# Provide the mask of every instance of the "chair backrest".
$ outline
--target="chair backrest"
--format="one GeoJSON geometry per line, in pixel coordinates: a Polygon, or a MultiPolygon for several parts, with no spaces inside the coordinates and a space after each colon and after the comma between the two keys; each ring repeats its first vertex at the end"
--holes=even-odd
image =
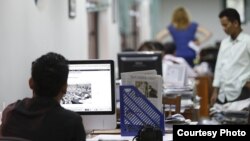
{"type": "Polygon", "coordinates": [[[179,95],[175,95],[173,96],[167,96],[163,97],[162,101],[163,105],[163,110],[164,112],[168,112],[168,116],[170,116],[172,112],[172,109],[171,108],[173,104],[175,106],[175,110],[174,113],[180,113],[181,103],[181,96],[179,95]],[[166,106],[169,106],[169,109],[166,109],[166,106]]]}
{"type": "Polygon", "coordinates": [[[32,141],[27,139],[16,137],[0,137],[0,141],[32,141]]]}

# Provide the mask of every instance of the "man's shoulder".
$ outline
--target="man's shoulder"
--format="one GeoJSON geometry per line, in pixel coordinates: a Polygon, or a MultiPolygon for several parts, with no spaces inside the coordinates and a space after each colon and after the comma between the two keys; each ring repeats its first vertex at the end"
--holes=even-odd
{"type": "Polygon", "coordinates": [[[246,33],[243,33],[243,37],[244,37],[246,41],[250,42],[250,34],[246,33]]]}
{"type": "Polygon", "coordinates": [[[238,37],[238,40],[243,43],[247,43],[247,46],[250,47],[250,34],[249,34],[245,32],[241,32],[238,37]]]}
{"type": "Polygon", "coordinates": [[[228,47],[228,43],[229,45],[231,41],[231,37],[229,36],[225,37],[224,39],[222,39],[221,43],[220,48],[228,47]]]}
{"type": "Polygon", "coordinates": [[[21,104],[24,103],[24,102],[29,100],[31,98],[25,98],[21,100],[20,99],[14,102],[9,104],[4,110],[4,113],[6,111],[10,111],[14,109],[15,109],[16,106],[21,104]]]}
{"type": "Polygon", "coordinates": [[[231,38],[230,36],[225,36],[227,37],[223,38],[221,42],[223,43],[224,42],[228,42],[232,39],[231,38]]]}

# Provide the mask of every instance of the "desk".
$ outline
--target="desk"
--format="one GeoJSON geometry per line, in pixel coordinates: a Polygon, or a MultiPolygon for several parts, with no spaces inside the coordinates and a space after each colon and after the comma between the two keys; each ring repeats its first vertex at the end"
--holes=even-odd
{"type": "MultiPolygon", "coordinates": [[[[101,134],[99,135],[93,135],[87,136],[87,137],[86,141],[133,141],[133,138],[135,137],[131,136],[122,136],[118,134],[101,134]]],[[[165,134],[163,137],[163,141],[172,141],[173,139],[173,135],[171,134],[165,134]]]]}
{"type": "MultiPolygon", "coordinates": [[[[86,141],[102,141],[100,140],[107,141],[133,141],[134,136],[121,136],[120,134],[121,130],[119,129],[114,129],[112,130],[97,130],[92,132],[91,134],[87,135],[86,141]]],[[[171,141],[173,140],[173,136],[172,131],[168,132],[166,131],[168,130],[172,130],[173,126],[172,125],[166,126],[165,124],[165,130],[166,132],[164,136],[163,137],[163,141],[171,141]]],[[[197,125],[198,122],[190,122],[189,125],[197,125]]]]}
{"type": "MultiPolygon", "coordinates": [[[[196,99],[196,91],[192,89],[186,88],[187,89],[183,88],[184,89],[180,88],[181,89],[175,88],[168,88],[164,89],[163,99],[169,97],[181,96],[181,100],[180,105],[181,109],[180,113],[187,119],[189,119],[193,121],[197,121],[199,116],[198,112],[200,103],[196,99]]],[[[170,110],[168,109],[170,108],[166,108],[167,105],[169,107],[169,105],[165,104],[165,108],[166,110],[170,110]]],[[[172,108],[171,111],[174,111],[172,108]]]]}
{"type": "MultiPolygon", "coordinates": [[[[187,101],[183,100],[182,101],[183,106],[181,106],[181,114],[187,119],[189,119],[193,121],[197,121],[199,118],[199,113],[200,109],[196,109],[196,107],[194,107],[194,104],[189,102],[190,101],[185,102],[187,101]],[[186,104],[183,104],[184,103],[186,104]]],[[[120,102],[117,102],[116,107],[117,105],[116,113],[117,119],[120,119],[120,102]]],[[[170,108],[165,108],[168,109],[170,108]]]]}

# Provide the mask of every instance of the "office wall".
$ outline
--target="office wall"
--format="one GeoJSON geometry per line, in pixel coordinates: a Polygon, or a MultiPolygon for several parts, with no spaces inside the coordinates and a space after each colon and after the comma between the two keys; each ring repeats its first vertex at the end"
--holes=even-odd
{"type": "Polygon", "coordinates": [[[113,59],[116,63],[116,54],[121,51],[120,41],[120,37],[118,23],[118,17],[116,17],[118,14],[117,3],[112,3],[112,0],[109,0],[110,5],[107,10],[103,11],[100,11],[98,21],[100,21],[98,24],[99,34],[98,38],[99,52],[99,58],[102,59],[113,59]]]}
{"type": "Polygon", "coordinates": [[[85,0],[76,0],[77,3],[76,8],[76,16],[73,20],[68,18],[68,0],[38,0],[38,6],[35,7],[34,0],[1,0],[0,3],[0,77],[0,112],[2,109],[3,103],[7,104],[14,101],[19,98],[28,97],[32,94],[28,86],[28,80],[30,76],[30,72],[31,62],[38,57],[46,52],[53,51],[63,54],[67,59],[87,59],[87,46],[88,42],[87,37],[86,13],[85,6],[85,0]]]}
{"type": "Polygon", "coordinates": [[[114,60],[115,64],[115,74],[117,74],[117,53],[121,51],[120,37],[118,23],[119,25],[118,16],[118,5],[117,1],[112,0],[108,0],[109,5],[106,10],[103,10],[99,11],[98,16],[98,41],[98,51],[99,59],[109,59],[114,60]]]}
{"type": "Polygon", "coordinates": [[[138,47],[145,42],[145,40],[147,41],[151,39],[151,36],[152,32],[151,34],[150,21],[151,17],[150,16],[150,0],[143,0],[139,6],[138,9],[138,14],[139,16],[137,26],[139,26],[139,36],[138,47]]]}

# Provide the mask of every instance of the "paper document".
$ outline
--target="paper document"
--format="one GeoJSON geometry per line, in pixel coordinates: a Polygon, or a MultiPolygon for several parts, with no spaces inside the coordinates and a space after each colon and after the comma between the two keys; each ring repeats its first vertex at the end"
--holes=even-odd
{"type": "Polygon", "coordinates": [[[244,109],[249,107],[250,105],[250,98],[247,99],[238,101],[226,103],[227,104],[216,104],[218,103],[214,104],[215,105],[211,108],[214,108],[218,110],[219,111],[239,111],[244,110],[244,109]]]}
{"type": "Polygon", "coordinates": [[[140,73],[136,72],[122,73],[121,75],[122,81],[122,85],[132,85],[136,87],[141,93],[147,97],[150,102],[160,110],[162,110],[162,101],[163,85],[163,81],[161,76],[154,73],[151,73],[151,71],[140,71],[140,73]]]}
{"type": "Polygon", "coordinates": [[[202,48],[197,45],[192,41],[190,41],[188,45],[189,47],[193,49],[196,53],[196,54],[200,54],[199,53],[201,49],[202,48]]]}

